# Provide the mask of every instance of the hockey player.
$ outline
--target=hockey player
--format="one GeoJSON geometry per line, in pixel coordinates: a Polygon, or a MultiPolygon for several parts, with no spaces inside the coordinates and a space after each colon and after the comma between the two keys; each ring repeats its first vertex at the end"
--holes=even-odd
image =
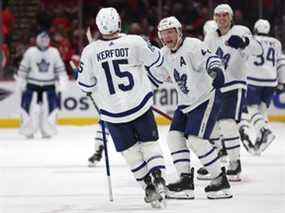
{"type": "MultiPolygon", "coordinates": [[[[280,41],[268,35],[270,31],[270,24],[267,20],[259,19],[254,26],[255,38],[261,45],[264,51],[259,55],[250,57],[247,64],[248,80],[247,101],[247,109],[250,117],[250,121],[254,128],[256,133],[256,142],[248,141],[244,141],[243,144],[252,144],[255,146],[247,146],[246,149],[255,154],[260,155],[271,143],[274,140],[275,136],[270,128],[268,124],[267,112],[274,92],[278,84],[278,81],[283,84],[285,79],[280,78],[278,74],[281,69],[285,64],[285,60],[284,55],[282,58],[282,49],[280,41]]],[[[248,133],[247,125],[243,125],[241,128],[242,139],[250,140],[248,133]]]]}
{"type": "Polygon", "coordinates": [[[208,140],[214,126],[219,110],[219,102],[220,104],[219,93],[213,88],[218,88],[224,83],[223,66],[221,61],[216,55],[212,54],[200,40],[188,37],[183,39],[181,23],[173,16],[162,19],[158,26],[158,35],[163,45],[162,52],[165,60],[160,71],[164,72],[166,77],[170,76],[179,95],[178,102],[178,106],[175,112],[168,136],[168,144],[173,160],[175,166],[180,177],[179,181],[168,185],[169,190],[168,194],[168,198],[193,199],[194,197],[193,169],[190,165],[189,151],[188,146],[197,156],[205,167],[209,170],[212,177],[212,181],[205,189],[208,198],[211,199],[231,198],[230,187],[225,173],[225,169],[221,167],[217,153],[208,140]]]}
{"type": "Polygon", "coordinates": [[[155,207],[160,207],[164,205],[166,189],[165,187],[164,172],[165,165],[158,141],[158,131],[151,108],[153,102],[152,98],[153,94],[144,66],[148,66],[151,69],[161,64],[163,59],[158,49],[150,45],[139,36],[133,35],[119,35],[121,23],[120,17],[116,10],[116,8],[101,8],[96,17],[96,23],[101,35],[102,36],[84,48],[82,53],[78,77],[77,81],[81,90],[86,93],[92,93],[94,99],[100,111],[100,118],[107,126],[112,137],[116,150],[122,154],[129,166],[136,179],[142,186],[145,190],[145,201],[155,207]]]}
{"type": "Polygon", "coordinates": [[[50,40],[48,33],[44,31],[38,34],[36,38],[36,45],[27,49],[20,64],[16,78],[17,84],[22,93],[21,102],[21,126],[19,132],[27,138],[33,138],[38,129],[39,129],[43,138],[49,138],[56,134],[57,131],[56,126],[56,116],[58,105],[57,91],[64,91],[68,79],[64,64],[57,49],[49,46],[50,40]]]}
{"type": "MultiPolygon", "coordinates": [[[[244,67],[248,56],[255,52],[256,55],[261,54],[262,50],[260,45],[252,37],[250,30],[246,27],[238,25],[233,25],[232,18],[233,20],[233,12],[231,7],[227,4],[219,4],[214,10],[214,19],[217,23],[218,29],[207,34],[204,40],[205,42],[212,52],[216,53],[223,61],[225,72],[225,85],[220,89],[223,94],[223,102],[220,115],[219,116],[219,128],[215,128],[216,130],[220,129],[222,132],[220,133],[216,131],[214,138],[219,138],[220,134],[222,134],[224,143],[229,159],[229,166],[226,173],[231,181],[240,181],[241,166],[240,157],[240,139],[238,122],[240,122],[241,114],[241,110],[245,100],[246,86],[246,73],[244,67]]],[[[217,145],[218,147],[222,147],[221,145],[217,145]]]]}

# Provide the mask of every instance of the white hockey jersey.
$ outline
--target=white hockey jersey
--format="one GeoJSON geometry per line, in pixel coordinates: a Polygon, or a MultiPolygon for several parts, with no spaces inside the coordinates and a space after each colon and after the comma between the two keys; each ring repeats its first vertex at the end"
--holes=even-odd
{"type": "Polygon", "coordinates": [[[245,67],[245,63],[249,55],[251,55],[253,51],[257,55],[262,53],[261,46],[253,39],[250,31],[247,27],[239,25],[234,25],[227,34],[223,35],[220,34],[219,30],[209,32],[205,37],[204,41],[211,51],[217,54],[222,60],[224,64],[225,70],[225,84],[221,91],[224,92],[239,88],[243,88],[246,89],[246,80],[247,76],[245,67]],[[243,50],[233,48],[225,44],[232,35],[237,35],[243,37],[247,37],[250,41],[249,45],[243,50]]]}
{"type": "Polygon", "coordinates": [[[67,78],[65,66],[61,58],[58,50],[54,47],[50,47],[42,52],[38,47],[33,46],[28,48],[24,54],[23,58],[20,64],[18,71],[18,77],[25,79],[29,83],[41,86],[48,85],[53,85],[60,77],[67,78]]]}
{"type": "Polygon", "coordinates": [[[212,84],[213,80],[208,74],[207,70],[209,67],[213,67],[217,66],[223,70],[223,65],[219,57],[214,54],[212,54],[204,44],[203,42],[196,38],[192,38],[187,37],[183,41],[181,45],[175,52],[164,46],[161,50],[164,58],[164,62],[160,69],[160,72],[164,72],[168,74],[160,76],[164,76],[166,81],[168,76],[170,76],[171,80],[174,84],[178,93],[178,107],[185,113],[190,111],[208,99],[211,95],[214,90],[212,84]]]}
{"type": "Polygon", "coordinates": [[[277,66],[278,82],[282,84],[285,84],[285,54],[282,53],[281,57],[277,60],[277,64],[278,64],[277,66]]]}
{"type": "Polygon", "coordinates": [[[112,40],[98,40],[91,43],[85,47],[82,53],[78,77],[77,79],[79,86],[83,92],[93,92],[93,96],[101,114],[101,119],[113,123],[122,123],[132,121],[145,113],[150,108],[153,103],[153,94],[151,84],[148,78],[145,66],[151,68],[162,64],[162,57],[159,49],[152,46],[141,37],[136,35],[120,35],[120,37],[112,40]]]}
{"type": "Polygon", "coordinates": [[[257,41],[261,44],[263,50],[262,54],[255,56],[251,56],[247,62],[247,68],[248,75],[247,79],[249,85],[270,87],[274,87],[278,85],[277,72],[277,67],[281,68],[280,65],[282,62],[285,63],[282,59],[282,50],[280,41],[272,37],[266,36],[254,36],[257,41]]]}

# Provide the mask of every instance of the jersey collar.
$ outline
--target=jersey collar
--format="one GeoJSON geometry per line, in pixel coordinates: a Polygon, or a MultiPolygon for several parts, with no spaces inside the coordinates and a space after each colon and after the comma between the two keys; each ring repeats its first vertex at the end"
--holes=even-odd
{"type": "Polygon", "coordinates": [[[170,49],[171,53],[176,53],[181,46],[183,45],[185,38],[183,35],[182,40],[180,44],[177,48],[176,50],[171,50],[170,49]]]}
{"type": "MultiPolygon", "coordinates": [[[[222,34],[220,30],[218,29],[215,31],[217,32],[219,37],[223,35],[222,34]]],[[[232,23],[229,29],[229,31],[232,29],[233,25],[232,23]]]]}

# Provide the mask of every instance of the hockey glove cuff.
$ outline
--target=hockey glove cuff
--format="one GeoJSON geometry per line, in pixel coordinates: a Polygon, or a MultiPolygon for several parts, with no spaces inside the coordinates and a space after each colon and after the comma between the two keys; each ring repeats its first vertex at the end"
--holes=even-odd
{"type": "Polygon", "coordinates": [[[243,49],[249,45],[249,39],[246,37],[241,37],[236,35],[232,35],[227,42],[227,45],[233,48],[238,49],[243,49]]]}

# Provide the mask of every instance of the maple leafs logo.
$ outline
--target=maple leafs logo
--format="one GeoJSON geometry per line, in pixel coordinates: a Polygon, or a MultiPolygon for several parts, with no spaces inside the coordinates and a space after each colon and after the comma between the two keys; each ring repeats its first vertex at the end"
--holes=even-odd
{"type": "Polygon", "coordinates": [[[186,84],[187,82],[187,75],[185,74],[180,75],[178,71],[175,68],[174,70],[174,78],[180,88],[180,89],[184,94],[188,94],[189,93],[189,89],[188,89],[186,84]]]}

